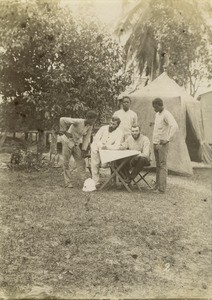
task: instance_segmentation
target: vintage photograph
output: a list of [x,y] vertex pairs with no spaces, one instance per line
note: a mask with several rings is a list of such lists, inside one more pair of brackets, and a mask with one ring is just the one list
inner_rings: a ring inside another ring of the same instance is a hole
[[212,0],[0,0],[0,300],[30,299],[204,299],[212,299],[212,238],[211,231],[212,207]]

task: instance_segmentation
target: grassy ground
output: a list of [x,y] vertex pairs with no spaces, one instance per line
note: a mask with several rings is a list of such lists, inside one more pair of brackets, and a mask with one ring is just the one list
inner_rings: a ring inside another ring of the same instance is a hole
[[[1,246],[0,253],[0,296],[11,299],[18,298],[37,298],[41,299],[56,298],[68,299],[79,298],[187,298],[206,298],[212,296],[211,277],[211,230],[210,226],[211,214],[211,186],[210,169],[195,170],[195,176],[188,178],[171,175],[168,181],[168,190],[166,195],[155,195],[144,187],[142,192],[136,191],[130,194],[122,188],[106,190],[99,192],[86,193],[82,191],[82,185],[76,173],[74,178],[75,188],[71,190],[63,189],[63,180],[60,168],[38,172],[26,173],[0,169],[0,194],[1,198],[0,221]],[[153,173],[149,179],[155,178]]]

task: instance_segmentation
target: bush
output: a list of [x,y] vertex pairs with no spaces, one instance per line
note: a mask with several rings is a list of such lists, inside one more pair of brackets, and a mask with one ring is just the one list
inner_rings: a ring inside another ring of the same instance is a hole
[[38,171],[42,168],[51,166],[50,165],[50,163],[45,160],[46,159],[42,157],[32,151],[28,150],[24,150],[18,147],[14,147],[12,152],[11,155],[10,162],[8,165],[9,169],[14,170]]

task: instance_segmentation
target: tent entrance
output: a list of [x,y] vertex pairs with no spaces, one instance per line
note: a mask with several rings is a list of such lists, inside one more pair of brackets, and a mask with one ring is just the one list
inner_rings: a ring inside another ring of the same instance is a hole
[[200,145],[200,143],[198,139],[197,138],[194,128],[187,112],[186,113],[186,142],[189,154],[191,161],[200,162],[201,162],[201,159],[199,155]]

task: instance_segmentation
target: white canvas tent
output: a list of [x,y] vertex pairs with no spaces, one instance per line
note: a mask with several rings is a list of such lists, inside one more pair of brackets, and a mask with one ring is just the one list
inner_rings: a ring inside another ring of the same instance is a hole
[[[191,162],[191,160],[196,161],[202,161],[208,163],[212,163],[212,154],[209,145],[205,143],[201,116],[200,103],[193,98],[181,87],[164,72],[157,78],[145,87],[137,88],[137,90],[129,94],[129,95],[132,100],[131,108],[137,113],[140,126],[144,134],[148,136],[151,142],[152,137],[155,115],[152,105],[152,100],[158,97],[163,99],[165,108],[171,112],[175,118],[179,126],[179,130],[175,137],[174,141],[170,143],[168,162],[168,169],[183,174],[191,175],[193,172]],[[153,151],[152,149],[152,165],[155,166]]]
[[201,110],[202,112],[203,126],[205,134],[205,138],[208,143],[212,145],[212,90],[211,90],[209,91],[208,91],[199,95],[198,99],[200,100]]

